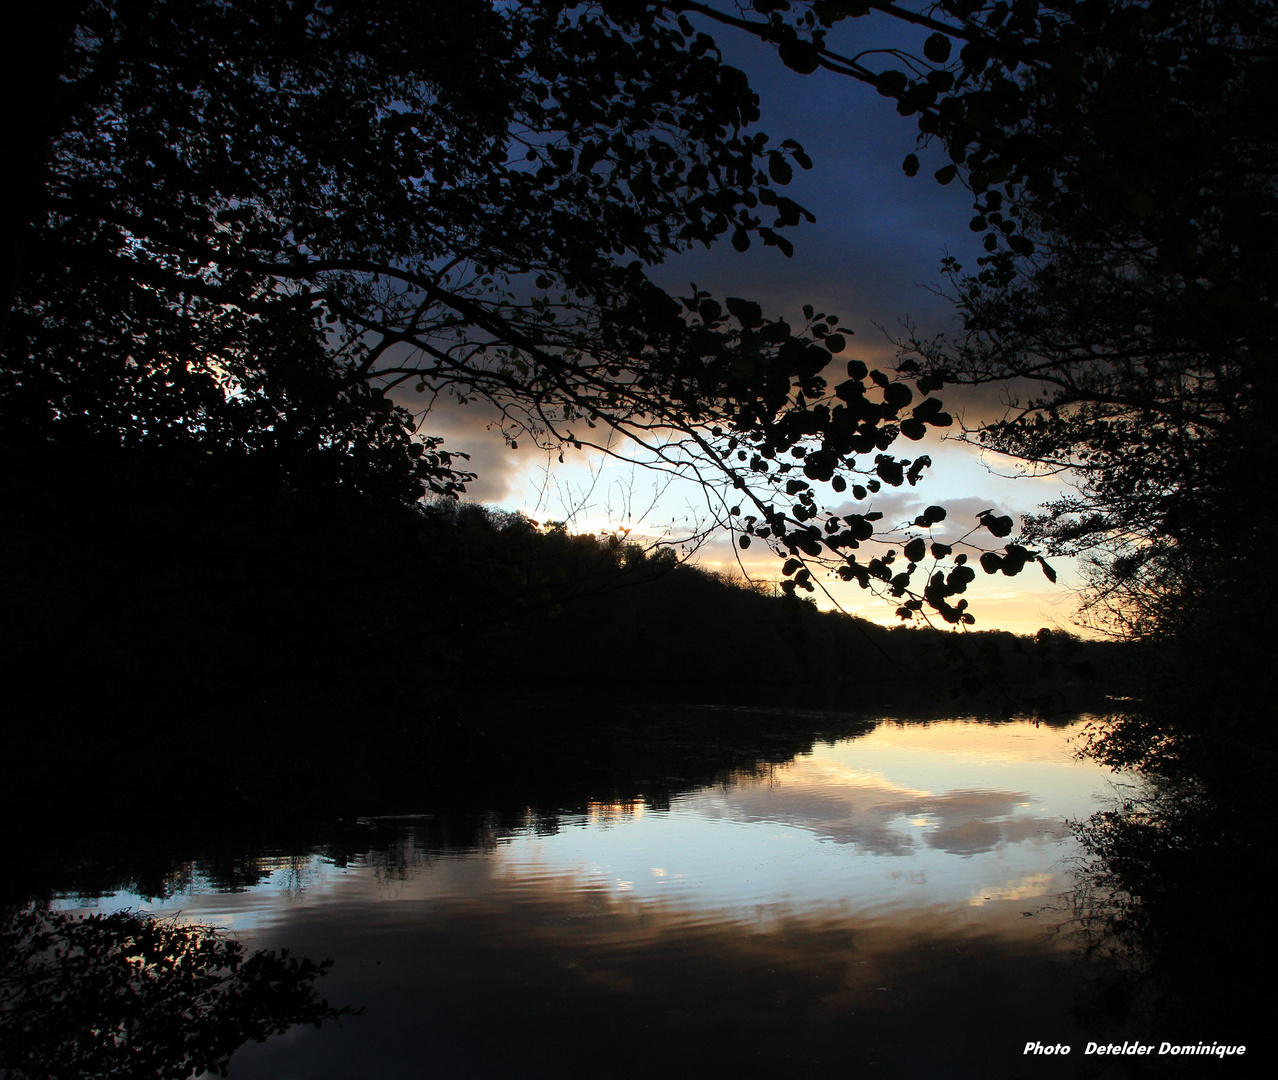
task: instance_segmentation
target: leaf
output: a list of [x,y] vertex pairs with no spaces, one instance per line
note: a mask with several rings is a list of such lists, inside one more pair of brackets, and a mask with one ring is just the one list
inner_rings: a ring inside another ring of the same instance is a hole
[[1013,519],[1009,516],[995,516],[992,510],[987,510],[978,515],[978,521],[996,537],[1006,537],[1012,532],[1014,525]]
[[765,324],[759,331],[759,339],[764,342],[771,343],[779,343],[788,340],[791,336],[791,327],[783,320]]
[[897,382],[884,387],[884,403],[896,411],[905,408],[911,401],[913,397],[912,392],[906,384]]
[[912,464],[907,473],[907,480],[912,487],[918,482],[922,475],[923,470],[931,467],[932,463],[929,455],[920,455]]
[[1051,583],[1056,583],[1057,579],[1057,575],[1053,568],[1040,556],[1037,560],[1041,567],[1044,574]]
[[783,63],[792,70],[805,75],[816,71],[820,64],[820,50],[811,42],[795,37],[789,37],[779,45],[778,52]]
[[785,237],[778,235],[770,229],[760,229],[760,234],[764,240],[765,245],[774,246],[780,249],[784,255],[788,258],[792,257],[794,253],[794,248],[792,243]]
[[802,218],[810,223],[815,223],[816,219],[814,214],[793,200],[785,196],[778,196],[776,206],[782,224],[788,226],[796,225]]
[[756,328],[763,323],[762,309],[758,303],[735,297],[728,297],[725,301],[728,311],[739,321],[743,328],[750,329]]
[[916,176],[920,168],[920,161],[916,154],[911,153],[905,157],[902,166],[905,176],[912,177]]
[[948,60],[951,53],[952,43],[949,37],[942,33],[938,32],[929,36],[924,43],[923,50],[924,56],[933,63],[942,64]]
[[876,473],[880,479],[892,486],[900,486],[905,480],[903,463],[886,456],[880,456],[876,463]]
[[909,81],[905,73],[898,70],[888,70],[879,74],[876,84],[876,88],[881,95],[895,98],[904,92]]

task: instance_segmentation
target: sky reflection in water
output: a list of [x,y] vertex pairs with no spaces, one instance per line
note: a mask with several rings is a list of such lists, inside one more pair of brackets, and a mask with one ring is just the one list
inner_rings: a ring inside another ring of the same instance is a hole
[[[1058,926],[1074,847],[1064,820],[1087,818],[1112,789],[1108,772],[1073,757],[1072,729],[951,721],[880,725],[866,736],[825,746],[782,766],[672,798],[668,809],[607,803],[485,837],[478,850],[442,850],[406,820],[393,843],[340,868],[318,856],[280,860],[265,883],[235,894],[204,890],[196,866],[185,889],[160,904],[121,894],[99,905],[144,907],[228,926],[253,946],[284,947],[337,961],[322,990],[333,1003],[365,1005],[367,1015],[321,1031],[303,1030],[238,1052],[232,1077],[461,1076],[690,1075],[698,1069],[756,1075],[853,1067],[880,1076],[976,1076],[1024,1066],[1024,1041],[1082,1040],[1068,1013],[1078,981]],[[1070,1075],[1065,1062],[1034,1061],[1033,1076]]]

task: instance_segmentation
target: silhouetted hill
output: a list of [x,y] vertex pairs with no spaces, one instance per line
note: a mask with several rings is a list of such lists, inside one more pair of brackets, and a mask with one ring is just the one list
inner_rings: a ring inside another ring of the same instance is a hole
[[1113,682],[1117,648],[1044,632],[1035,640],[998,632],[957,634],[926,629],[888,629],[678,563],[673,550],[538,527],[517,515],[451,502],[410,506],[373,501],[339,489],[297,492],[251,464],[206,475],[178,475],[161,461],[142,459],[77,462],[75,491],[65,490],[69,470],[11,476],[0,548],[7,574],[0,640],[10,700],[21,713],[62,720],[92,714],[117,722],[144,715],[187,717],[322,683],[344,682],[358,701],[374,697],[391,682],[461,691],[498,684],[580,691],[606,686],[630,689],[701,685],[745,691],[770,686],[861,700],[887,687],[987,695],[1044,694]]

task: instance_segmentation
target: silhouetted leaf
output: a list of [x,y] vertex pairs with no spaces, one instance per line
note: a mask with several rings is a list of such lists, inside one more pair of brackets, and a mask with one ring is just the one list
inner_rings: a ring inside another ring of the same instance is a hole
[[745,329],[752,329],[758,327],[763,322],[762,309],[758,303],[735,297],[728,297],[725,302],[728,310],[740,323]]
[[1014,526],[1011,516],[995,516],[993,511],[987,510],[978,515],[981,524],[995,536],[1000,538],[1010,535]]
[[809,74],[817,70],[820,64],[820,52],[812,43],[791,35],[781,42],[778,48],[778,53],[784,65],[801,74]]
[[952,44],[950,38],[939,32],[930,35],[924,42],[923,51],[926,58],[934,63],[945,63],[949,58]]

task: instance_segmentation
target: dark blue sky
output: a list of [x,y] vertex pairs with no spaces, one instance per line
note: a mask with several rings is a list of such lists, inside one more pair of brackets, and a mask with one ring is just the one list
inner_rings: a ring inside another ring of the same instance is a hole
[[[906,178],[900,163],[915,147],[915,120],[897,115],[894,103],[853,80],[822,71],[804,77],[785,68],[769,47],[752,38],[720,31],[718,35],[726,61],[745,70],[761,100],[760,128],[777,141],[791,137],[802,143],[814,162],[812,171],[798,171],[786,193],[816,214],[817,225],[803,224],[787,233],[797,249],[792,259],[758,245],[742,256],[725,243],[710,252],[697,252],[674,261],[655,276],[674,289],[691,277],[710,291],[752,296],[786,315],[807,301],[839,314],[857,331],[859,348],[882,348],[874,322],[893,328],[904,315],[943,325],[948,319],[948,307],[917,286],[939,281],[938,264],[946,251],[973,263],[978,253],[977,237],[966,227],[972,213],[970,194],[957,182],[942,188],[930,174],[946,160],[932,151],[918,177]],[[868,21],[849,24],[864,47],[875,29]],[[857,47],[852,32],[837,42],[849,53]]]

